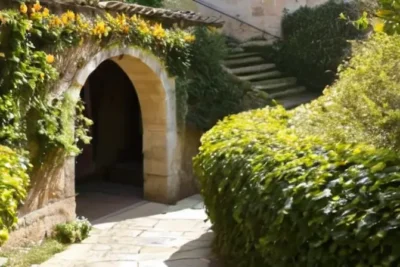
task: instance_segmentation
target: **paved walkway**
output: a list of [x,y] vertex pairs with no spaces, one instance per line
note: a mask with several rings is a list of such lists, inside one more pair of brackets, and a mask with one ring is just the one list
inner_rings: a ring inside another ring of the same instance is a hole
[[174,206],[170,206],[143,201],[133,206],[93,222],[94,226],[91,236],[82,243],[70,246],[66,251],[56,255],[48,261],[39,266],[44,267],[221,267],[211,252],[211,242],[213,237],[209,222],[203,222],[207,218],[200,196],[196,195],[180,202]]

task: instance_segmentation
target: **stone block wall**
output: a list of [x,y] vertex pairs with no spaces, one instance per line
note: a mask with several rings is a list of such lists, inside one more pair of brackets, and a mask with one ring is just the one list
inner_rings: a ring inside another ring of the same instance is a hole
[[290,13],[302,6],[314,6],[328,1],[326,0],[199,0],[207,5],[250,24],[271,34],[272,35],[265,34],[260,31],[229,17],[202,5],[197,3],[198,10],[201,14],[219,17],[225,21],[225,25],[222,31],[226,34],[242,41],[255,37],[263,36],[265,39],[273,41],[277,38],[270,36],[281,36],[281,21],[283,14],[283,10],[287,9]]

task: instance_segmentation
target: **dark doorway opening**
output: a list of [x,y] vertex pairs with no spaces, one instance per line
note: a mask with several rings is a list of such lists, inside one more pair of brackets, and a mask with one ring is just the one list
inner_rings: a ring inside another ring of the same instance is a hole
[[140,106],[139,100],[132,82],[122,69],[114,61],[108,60],[100,65],[89,77],[81,92],[81,97],[84,101],[86,106],[85,113],[94,123],[91,129],[92,143],[83,147],[83,152],[76,160],[77,216],[86,216],[89,220],[94,220],[121,209],[134,204],[141,200],[143,192],[143,135]]

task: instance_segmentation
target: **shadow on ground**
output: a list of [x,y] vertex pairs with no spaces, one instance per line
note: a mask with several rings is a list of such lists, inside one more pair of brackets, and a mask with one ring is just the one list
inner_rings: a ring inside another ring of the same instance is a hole
[[195,195],[180,201],[174,205],[169,205],[151,202],[145,201],[141,201],[122,209],[116,211],[96,220],[92,221],[93,225],[98,228],[103,228],[116,223],[123,221],[142,218],[150,217],[154,215],[166,214],[171,213],[175,213],[182,210],[189,209],[201,209],[205,206],[201,203],[194,207],[194,203],[202,202],[202,199],[200,195]]
[[223,267],[222,263],[218,260],[216,255],[212,252],[211,248],[211,244],[214,236],[212,232],[209,232],[204,234],[197,239],[189,242],[185,244],[167,260],[164,262],[166,266],[171,267]]
[[113,213],[130,207],[143,201],[143,196],[142,189],[129,185],[99,182],[80,184],[77,188],[77,194],[76,198],[77,206],[76,210],[77,216],[81,217],[82,216],[88,219],[92,222]]

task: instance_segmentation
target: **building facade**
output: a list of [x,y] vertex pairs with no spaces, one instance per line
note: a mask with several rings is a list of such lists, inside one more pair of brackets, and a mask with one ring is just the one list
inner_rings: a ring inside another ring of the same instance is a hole
[[312,7],[326,2],[326,0],[194,0],[200,13],[209,16],[219,17],[226,22],[225,23],[223,30],[228,36],[231,36],[243,41],[255,37],[263,36],[267,40],[273,40],[277,37],[281,36],[281,21],[285,8],[288,12],[292,12],[302,6],[307,6]]

